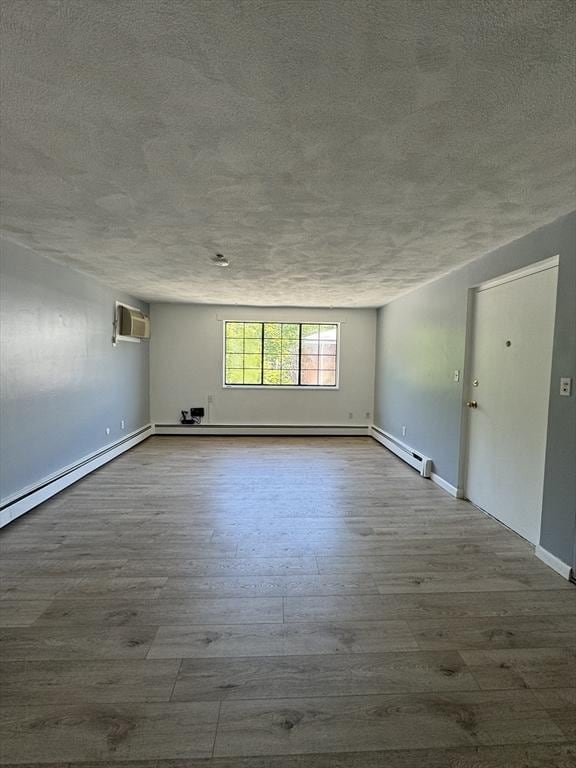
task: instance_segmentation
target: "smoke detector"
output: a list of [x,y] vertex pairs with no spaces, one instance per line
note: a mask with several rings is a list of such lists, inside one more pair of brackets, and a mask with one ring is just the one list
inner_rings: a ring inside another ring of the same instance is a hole
[[221,267],[225,267],[229,266],[229,260],[222,254],[218,253],[211,257],[211,261],[216,265]]

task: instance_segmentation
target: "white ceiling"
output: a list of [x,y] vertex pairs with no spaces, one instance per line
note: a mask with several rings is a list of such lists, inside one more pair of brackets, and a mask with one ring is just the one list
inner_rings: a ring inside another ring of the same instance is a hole
[[[6,237],[145,299],[262,305],[375,306],[523,234],[575,207],[574,94],[574,2],[568,0],[69,0],[2,0],[2,226]],[[232,261],[228,270],[211,265],[210,256],[220,250]]]

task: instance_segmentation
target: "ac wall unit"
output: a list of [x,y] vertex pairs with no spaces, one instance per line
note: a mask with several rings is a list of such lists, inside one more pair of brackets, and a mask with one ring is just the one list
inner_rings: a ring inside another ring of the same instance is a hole
[[142,312],[133,308],[123,305],[118,305],[118,332],[120,336],[128,337],[136,339],[148,339],[150,336],[150,322],[149,317]]

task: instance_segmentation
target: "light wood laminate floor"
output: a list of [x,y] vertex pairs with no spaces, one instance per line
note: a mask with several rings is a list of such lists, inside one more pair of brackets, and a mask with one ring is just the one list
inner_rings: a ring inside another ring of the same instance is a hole
[[0,622],[2,763],[167,768],[573,768],[576,764],[576,589],[536,559],[529,544],[468,504],[451,498],[369,438],[266,438],[153,437],[2,531]]

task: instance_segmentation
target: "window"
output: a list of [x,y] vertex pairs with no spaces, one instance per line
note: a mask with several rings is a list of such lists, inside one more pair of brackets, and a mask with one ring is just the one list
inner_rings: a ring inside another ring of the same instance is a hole
[[338,324],[332,323],[225,322],[225,361],[224,382],[226,386],[246,386],[337,387]]

